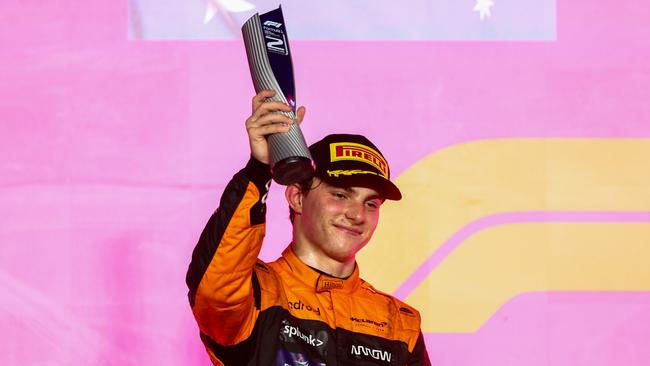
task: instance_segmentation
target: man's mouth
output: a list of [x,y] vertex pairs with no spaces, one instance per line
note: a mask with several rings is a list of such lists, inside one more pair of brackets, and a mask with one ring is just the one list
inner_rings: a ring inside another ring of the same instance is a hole
[[359,228],[343,225],[335,224],[334,226],[338,229],[348,234],[358,236],[362,234],[362,230],[358,229]]

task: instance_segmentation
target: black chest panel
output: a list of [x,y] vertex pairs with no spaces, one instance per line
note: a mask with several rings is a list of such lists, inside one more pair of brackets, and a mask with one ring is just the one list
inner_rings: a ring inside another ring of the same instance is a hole
[[325,366],[373,366],[377,365],[392,366],[404,365],[409,356],[407,346],[404,342],[353,332],[340,328],[332,329],[325,322],[297,318],[281,307],[272,307],[260,313],[251,337],[238,345],[223,347],[210,340],[207,343],[219,359],[227,366]]

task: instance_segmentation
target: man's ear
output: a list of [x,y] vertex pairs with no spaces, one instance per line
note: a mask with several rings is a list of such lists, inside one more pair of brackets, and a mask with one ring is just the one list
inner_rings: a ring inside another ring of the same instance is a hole
[[301,188],[299,184],[295,183],[288,186],[285,191],[285,195],[288,205],[293,209],[296,214],[302,213],[303,193]]

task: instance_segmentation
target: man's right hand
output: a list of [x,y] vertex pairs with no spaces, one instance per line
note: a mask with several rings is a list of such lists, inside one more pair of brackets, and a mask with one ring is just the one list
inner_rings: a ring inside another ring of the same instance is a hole
[[[246,121],[246,127],[252,156],[259,161],[266,164],[270,163],[268,143],[265,136],[275,133],[285,133],[289,131],[290,125],[294,123],[290,118],[278,112],[289,112],[293,109],[288,105],[281,102],[271,102],[266,99],[276,95],[275,91],[269,90],[263,90],[252,99],[252,114]],[[300,106],[297,111],[295,122],[301,123],[305,114],[305,106]]]

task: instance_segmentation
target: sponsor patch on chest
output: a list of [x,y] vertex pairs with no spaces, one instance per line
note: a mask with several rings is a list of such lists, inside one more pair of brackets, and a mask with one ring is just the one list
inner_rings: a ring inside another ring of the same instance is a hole
[[363,345],[355,345],[353,344],[350,351],[351,355],[361,359],[370,359],[378,361],[382,361],[383,363],[390,364],[393,357],[392,352],[387,350],[371,347]]

